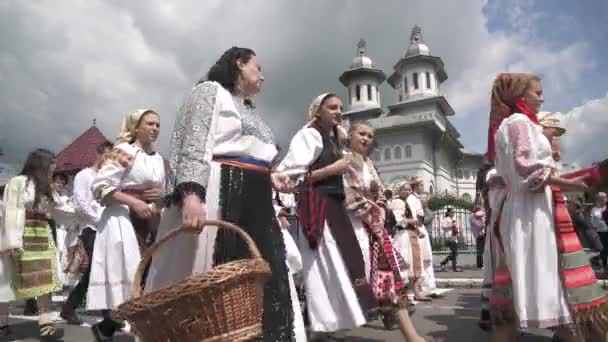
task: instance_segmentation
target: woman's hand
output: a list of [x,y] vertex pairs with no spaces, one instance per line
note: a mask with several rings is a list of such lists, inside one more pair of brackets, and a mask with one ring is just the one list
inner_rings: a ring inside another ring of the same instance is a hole
[[182,226],[185,228],[195,228],[199,230],[203,230],[206,220],[206,205],[201,201],[197,195],[191,194],[186,196],[183,200],[181,211],[182,221]]
[[147,203],[139,199],[134,199],[130,205],[129,206],[130,210],[133,210],[138,217],[145,219],[151,218],[153,214],[152,210]]
[[329,166],[331,175],[341,175],[347,172],[350,172],[351,170],[348,160],[345,158],[343,158],[338,160]]
[[156,202],[160,201],[161,197],[161,189],[157,187],[153,187],[147,189],[142,192],[141,198],[143,201],[150,202]]
[[271,173],[271,181],[274,188],[276,190],[280,192],[286,193],[293,192],[293,188],[292,183],[290,177],[284,174],[276,172]]

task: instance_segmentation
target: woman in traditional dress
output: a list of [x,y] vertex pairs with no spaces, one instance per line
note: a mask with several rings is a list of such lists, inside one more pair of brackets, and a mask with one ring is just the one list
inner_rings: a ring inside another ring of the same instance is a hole
[[[159,229],[160,236],[180,226],[203,228],[206,219],[219,219],[233,223],[244,229],[253,239],[271,268],[272,276],[264,291],[263,340],[269,342],[294,340],[293,322],[294,310],[301,309],[296,301],[292,301],[282,233],[275,217],[272,200],[272,182],[279,183],[287,179],[275,173],[271,180],[270,169],[277,152],[272,131],[254,109],[251,98],[261,90],[263,80],[260,63],[254,51],[246,48],[234,47],[225,52],[211,68],[206,78],[198,82],[186,99],[178,113],[171,143],[171,170],[175,180],[172,186],[171,205],[164,212]],[[152,260],[146,290],[150,291],[169,286],[194,273],[206,272],[214,265],[249,256],[245,242],[233,233],[206,226],[199,237],[179,236],[160,248]]]
[[496,160],[496,172],[504,180],[508,193],[504,200],[495,231],[499,246],[499,251],[495,267],[491,303],[492,311],[491,316],[495,328],[493,341],[509,341],[513,339],[514,328],[556,328],[556,338],[564,341],[598,341],[605,338],[607,297],[598,285],[593,271],[576,235],[565,207],[561,191],[579,191],[587,188],[580,178],[571,180],[561,178],[554,173],[555,166],[550,143],[543,133],[536,116],[543,102],[541,79],[529,74],[500,74],[494,82],[492,93],[488,153],[490,161]]
[[419,228],[422,224],[418,218],[416,218],[406,200],[412,193],[410,182],[406,181],[400,184],[397,189],[398,197],[393,200],[391,206],[397,222],[397,226],[394,238],[394,245],[406,262],[407,268],[403,272],[409,283],[409,290],[411,298],[417,301],[425,301],[427,302],[431,300],[424,292],[422,288],[422,279],[424,267],[424,258],[423,254],[424,242],[421,237],[423,234]]
[[[353,228],[346,209],[344,187],[342,175],[346,172],[352,172],[347,159],[343,157],[340,143],[342,115],[342,101],[337,95],[329,93],[318,96],[309,107],[308,119],[312,120],[295,135],[290,144],[289,151],[276,170],[290,176],[297,186],[298,196],[298,216],[304,228],[306,242],[300,246],[302,257],[307,305],[311,331],[317,334],[320,339],[330,333],[354,328],[365,324],[370,316],[379,307],[369,282],[369,272],[366,268],[369,248],[369,240],[363,225]],[[402,310],[401,314],[409,325],[403,327],[408,341],[421,341],[412,326],[407,311]]]
[[98,224],[91,265],[90,281],[87,296],[87,310],[102,310],[104,320],[92,327],[95,338],[99,341],[109,341],[117,330],[121,328],[120,322],[113,321],[109,311],[130,299],[135,273],[140,260],[140,249],[132,221],[132,215],[149,222],[151,226],[157,222],[161,206],[161,191],[164,187],[165,173],[163,157],[155,150],[160,131],[160,119],[157,113],[148,109],[141,109],[127,114],[123,121],[118,140],[113,149],[96,176],[92,186],[96,198],[105,208]]
[[10,180],[5,189],[3,200],[5,207],[5,214],[0,226],[0,337],[8,335],[8,301],[37,297],[40,316],[39,325],[41,339],[48,341],[57,341],[63,337],[63,330],[54,326],[49,312],[52,293],[62,287],[58,277],[59,272],[56,255],[56,250],[48,220],[50,216],[59,221],[73,214],[73,209],[67,210],[57,207],[57,196],[51,188],[51,177],[55,167],[55,155],[46,149],[38,149],[30,153],[20,174]]
[[366,268],[366,273],[373,287],[375,297],[381,307],[382,319],[386,329],[392,329],[397,322],[397,311],[401,309],[407,310],[408,306],[406,284],[402,278],[401,270],[406,267],[402,257],[394,248],[388,232],[385,228],[387,209],[384,194],[384,184],[373,163],[368,156],[374,140],[374,131],[368,122],[359,121],[351,124],[348,133],[348,148],[351,153],[349,158],[350,164],[354,172],[348,172],[343,176],[346,202],[349,217],[359,240],[363,245],[362,249]]

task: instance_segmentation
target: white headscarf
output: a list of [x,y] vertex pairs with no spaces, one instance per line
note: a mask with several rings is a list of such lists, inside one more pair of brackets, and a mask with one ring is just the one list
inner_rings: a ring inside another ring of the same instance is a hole
[[135,140],[135,130],[139,122],[144,114],[149,113],[154,113],[158,115],[157,113],[150,109],[140,109],[127,113],[125,117],[122,122],[119,134],[116,141],[116,144],[122,143],[124,142],[129,143],[133,143]]
[[[307,123],[304,127],[310,127],[310,125],[316,121],[316,115],[320,108],[322,101],[331,93],[323,93],[315,98],[312,102],[309,107],[308,113],[308,117],[309,121]],[[343,142],[348,136],[348,134],[342,125],[337,126],[339,138]]]

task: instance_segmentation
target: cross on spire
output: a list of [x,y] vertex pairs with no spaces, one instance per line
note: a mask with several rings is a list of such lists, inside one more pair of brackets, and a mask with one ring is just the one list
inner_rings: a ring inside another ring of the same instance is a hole
[[361,38],[357,45],[358,51],[359,56],[365,56],[367,53],[366,45],[367,45],[365,40]]
[[410,43],[413,44],[422,43],[422,37],[421,28],[417,25],[415,25],[412,30],[410,37]]

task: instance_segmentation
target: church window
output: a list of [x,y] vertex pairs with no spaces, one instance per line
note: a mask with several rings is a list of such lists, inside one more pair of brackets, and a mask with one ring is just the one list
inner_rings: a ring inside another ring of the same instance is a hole
[[431,89],[431,84],[430,73],[428,72],[426,72],[426,83],[427,89]]
[[465,193],[461,196],[463,200],[470,202],[472,202],[472,198],[470,194],[466,193]]
[[471,174],[469,170],[465,170],[464,173],[464,177],[465,179],[469,179],[471,176]]
[[408,94],[406,93],[408,93],[408,89],[407,76],[405,76],[404,79],[404,93]]
[[413,73],[413,83],[414,89],[419,89],[418,77],[418,73]]
[[462,179],[463,178],[463,174],[461,169],[458,169],[456,172],[456,176],[458,179]]
[[406,145],[405,148],[405,158],[408,159],[412,158],[412,149],[411,145]]
[[384,160],[389,161],[391,160],[391,150],[392,149],[389,148],[385,149],[384,154]]
[[401,146],[396,146],[394,150],[394,158],[397,159],[397,160],[402,158],[402,150]]
[[372,85],[368,84],[367,87],[367,92],[368,100],[371,101],[372,99]]
[[356,87],[356,97],[357,101],[360,101],[361,99],[361,87],[362,86],[358,85]]
[[352,104],[352,96],[351,89],[349,86],[348,91],[349,104]]

